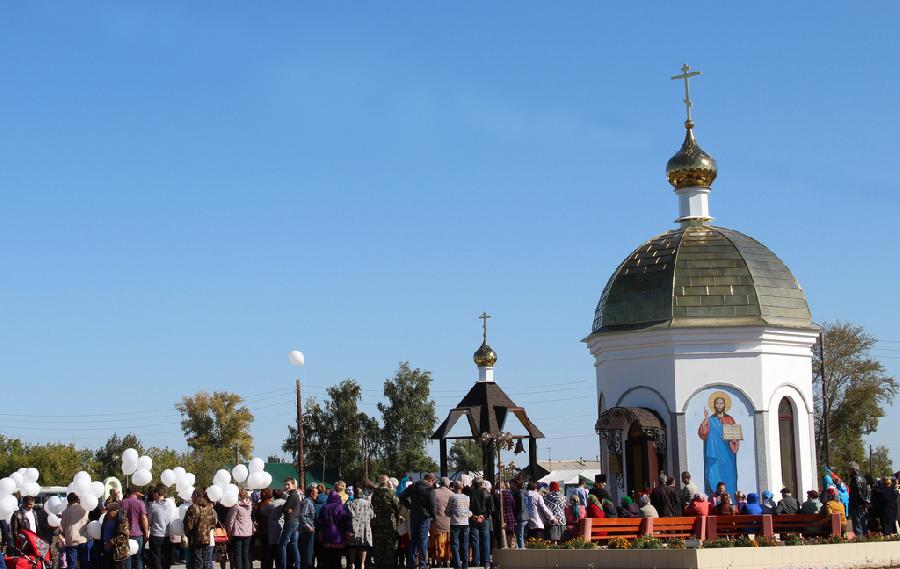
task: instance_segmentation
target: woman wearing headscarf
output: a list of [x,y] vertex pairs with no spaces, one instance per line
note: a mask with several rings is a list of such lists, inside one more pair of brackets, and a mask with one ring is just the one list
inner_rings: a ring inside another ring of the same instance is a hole
[[557,542],[562,540],[566,524],[566,500],[561,490],[558,482],[554,481],[549,484],[549,491],[544,500],[545,505],[552,515],[552,520],[546,524],[545,538],[548,540]]
[[633,499],[628,496],[623,496],[617,509],[617,515],[621,518],[636,518],[641,517],[640,509],[635,505]]
[[617,518],[618,514],[615,506],[611,500],[604,498],[601,503],[602,510],[606,518]]
[[373,519],[371,524],[373,532],[374,562],[375,569],[393,569],[397,558],[397,542],[398,536],[397,531],[400,503],[391,485],[389,478],[385,475],[380,475],[378,479],[378,485],[370,500],[373,511]]
[[640,494],[639,499],[641,517],[646,518],[659,518],[659,514],[658,512],[651,502],[649,495],[645,494]]
[[569,503],[565,509],[565,519],[566,525],[565,527],[567,536],[571,538],[578,534],[578,526],[581,519],[587,517],[586,506],[581,505],[580,496],[576,493],[569,497]]
[[689,504],[685,508],[683,512],[685,516],[705,516],[709,515],[712,505],[706,496],[702,494],[694,494]]
[[373,534],[371,526],[371,522],[375,515],[370,500],[365,497],[364,484],[359,484],[354,487],[354,497],[347,507],[350,514],[352,531],[348,542],[348,568],[365,569],[367,553],[373,547]]
[[719,504],[714,507],[715,515],[720,515],[724,516],[731,515],[735,515],[738,513],[731,501],[731,496],[726,492],[721,494]]
[[801,506],[800,514],[813,515],[818,514],[821,509],[822,505],[820,498],[819,492],[815,490],[809,490],[807,493],[807,499]]
[[839,494],[836,488],[832,485],[825,490],[826,500],[823,505],[820,513],[830,515],[834,513],[839,513],[840,515],[842,527],[842,532],[846,532],[848,530],[847,523],[846,511],[842,503],[839,499]]
[[773,514],[777,505],[774,501],[774,496],[772,492],[766,489],[762,494],[762,498],[761,505],[763,514]]
[[606,517],[599,499],[593,494],[588,494],[588,505],[586,509],[586,513],[587,517],[592,518],[604,518]]
[[103,548],[103,563],[104,569],[123,569],[130,558],[130,550],[129,546],[130,532],[128,518],[121,509],[118,502],[113,501],[106,504],[106,516],[101,527]]
[[317,521],[317,535],[322,548],[322,569],[342,569],[341,559],[347,544],[347,538],[352,529],[350,515],[339,494],[332,492],[328,499],[326,504],[320,511]]
[[894,534],[896,530],[897,508],[897,494],[893,484],[893,479],[888,477],[884,477],[880,486],[877,490],[873,492],[873,508],[880,523],[881,532],[885,535],[890,535]]
[[763,512],[762,507],[759,503],[759,496],[755,493],[750,492],[747,496],[747,500],[746,503],[741,510],[741,514],[746,515],[761,515]]

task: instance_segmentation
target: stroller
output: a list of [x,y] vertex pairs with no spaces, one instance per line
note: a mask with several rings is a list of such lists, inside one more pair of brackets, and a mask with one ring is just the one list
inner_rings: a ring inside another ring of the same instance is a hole
[[15,537],[15,545],[10,553],[14,553],[16,555],[4,557],[8,569],[46,569],[52,567],[50,544],[36,535],[35,533],[29,530],[21,529]]

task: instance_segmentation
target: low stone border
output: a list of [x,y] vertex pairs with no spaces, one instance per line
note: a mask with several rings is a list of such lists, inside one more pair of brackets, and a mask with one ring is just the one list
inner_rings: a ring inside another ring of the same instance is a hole
[[538,568],[561,569],[770,569],[774,567],[796,569],[842,569],[900,567],[900,542],[865,542],[858,543],[793,546],[671,550],[667,549],[649,550],[494,550],[494,560],[498,569],[525,569]]

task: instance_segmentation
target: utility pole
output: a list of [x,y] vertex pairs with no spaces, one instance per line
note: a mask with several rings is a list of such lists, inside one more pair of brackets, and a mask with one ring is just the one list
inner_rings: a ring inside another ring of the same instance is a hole
[[873,476],[875,476],[874,472],[873,453],[873,448],[871,444],[869,446],[869,474]]
[[819,371],[822,384],[823,420],[824,455],[825,465],[831,467],[830,450],[829,404],[826,382],[825,367],[824,340],[824,329],[820,332],[819,341],[820,369]]
[[362,439],[364,458],[364,479],[369,480],[368,470],[369,464],[368,441],[367,436],[363,433]]
[[302,488],[306,489],[305,478],[304,435],[302,421],[302,385],[300,379],[296,379],[296,429],[297,437],[296,464],[300,480],[300,484]]

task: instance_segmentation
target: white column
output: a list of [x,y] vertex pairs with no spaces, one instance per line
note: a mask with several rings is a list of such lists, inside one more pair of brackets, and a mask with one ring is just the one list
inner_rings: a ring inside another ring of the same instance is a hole
[[493,375],[493,367],[478,367],[479,375],[478,382],[494,382]]
[[674,190],[678,196],[679,202],[679,218],[675,221],[679,223],[702,222],[707,222],[714,219],[710,216],[708,198],[710,191],[709,187],[692,186],[692,187],[679,188]]

